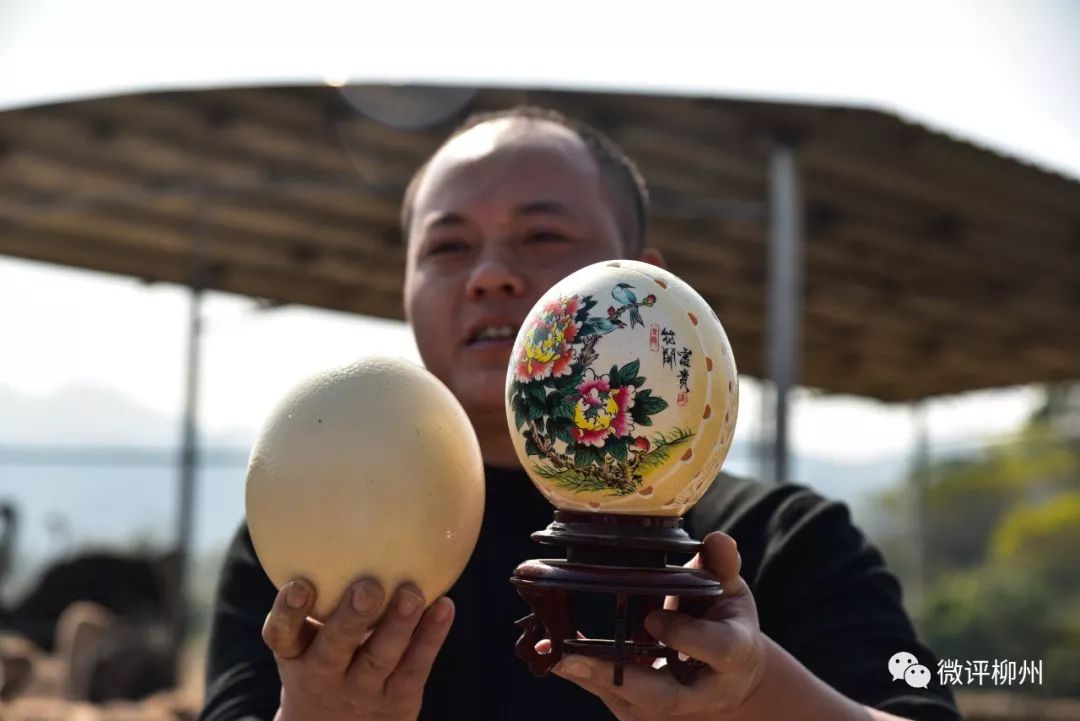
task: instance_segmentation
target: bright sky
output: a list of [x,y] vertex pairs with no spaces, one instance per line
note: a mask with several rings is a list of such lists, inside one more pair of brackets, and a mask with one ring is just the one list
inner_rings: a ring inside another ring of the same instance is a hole
[[1080,4],[1072,0],[910,0],[887,3],[850,0],[724,2],[720,0],[676,1],[643,12],[616,0],[548,0],[541,5],[514,5],[500,0],[430,3],[405,0],[377,4],[338,1],[202,0],[163,4],[132,0],[5,0],[0,3],[0,107],[55,98],[167,87],[274,82],[309,82],[327,77],[396,81],[431,80],[749,95],[865,104],[900,113],[976,141],[1080,175],[1080,93],[1074,92],[1080,75]]
[[[431,3],[421,13],[413,2],[380,3],[377,12],[360,3],[214,2],[199,0],[165,6],[135,0],[89,3],[49,0],[0,1],[0,107],[123,91],[244,83],[318,82],[323,79],[450,81],[746,95],[852,103],[882,108],[1080,178],[1080,3],[967,0],[892,3],[838,2],[667,3],[663,12],[630,12],[628,3],[551,0],[538,9],[508,10],[505,2]],[[151,407],[175,415],[180,407],[186,304],[183,290],[0,258],[0,382],[26,393],[47,393],[71,382],[115,387]],[[256,428],[272,402],[299,377],[367,352],[416,353],[406,327],[328,312],[292,307],[254,314],[247,300],[213,294],[208,301],[201,420],[210,432]],[[795,448],[839,459],[903,452],[913,444],[909,409],[846,398],[800,398],[794,409]],[[1019,389],[938,401],[930,406],[930,431],[941,442],[997,435],[1015,428],[1037,399],[1032,390]],[[754,428],[758,399],[750,386],[744,390],[739,435],[746,439]]]

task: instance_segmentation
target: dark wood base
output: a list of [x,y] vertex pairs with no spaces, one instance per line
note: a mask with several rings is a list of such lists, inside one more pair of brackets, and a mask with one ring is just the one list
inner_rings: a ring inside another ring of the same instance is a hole
[[[723,592],[720,583],[707,571],[667,565],[667,552],[697,552],[702,544],[686,535],[680,518],[607,514],[590,514],[556,511],[555,520],[546,530],[532,534],[535,541],[567,547],[567,559],[529,560],[518,566],[510,580],[534,612],[517,622],[524,630],[514,649],[536,675],[546,675],[566,652],[605,658],[614,662],[614,683],[621,686],[626,663],[650,665],[658,658],[666,659],[667,667],[682,684],[689,684],[704,665],[695,659],[681,660],[677,651],[659,643],[644,629],[644,619],[653,611],[662,608],[665,596],[678,596],[680,612],[701,616]],[[612,639],[579,639],[573,623],[573,604],[576,593],[612,594],[615,604]],[[542,654],[535,650],[536,643],[545,638],[551,641],[550,653]]]

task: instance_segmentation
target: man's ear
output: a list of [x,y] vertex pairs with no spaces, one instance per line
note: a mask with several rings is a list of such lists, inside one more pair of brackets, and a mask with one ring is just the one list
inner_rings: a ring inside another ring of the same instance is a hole
[[642,262],[648,263],[658,267],[666,269],[667,265],[662,253],[657,249],[646,245],[640,252],[637,259]]

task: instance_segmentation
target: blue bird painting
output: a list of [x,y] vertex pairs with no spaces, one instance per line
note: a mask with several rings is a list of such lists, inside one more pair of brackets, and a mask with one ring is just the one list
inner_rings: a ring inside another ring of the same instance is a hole
[[637,325],[644,327],[644,323],[637,306],[637,298],[634,292],[632,291],[633,287],[627,283],[623,282],[617,284],[612,291],[612,297],[621,304],[625,306],[629,306],[630,325],[631,329]]

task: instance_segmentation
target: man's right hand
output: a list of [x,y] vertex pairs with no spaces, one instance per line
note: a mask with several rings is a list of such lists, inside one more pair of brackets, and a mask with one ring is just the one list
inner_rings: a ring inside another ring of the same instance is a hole
[[315,590],[309,582],[294,579],[280,590],[263,627],[263,638],[275,655],[282,683],[281,703],[275,721],[361,721],[369,719],[412,721],[419,716],[424,686],[436,656],[446,638],[455,612],[452,600],[442,596],[425,611],[423,595],[414,585],[400,587],[374,627],[385,593],[378,581],[363,578],[348,588],[334,612],[323,624],[308,617],[315,603]]

